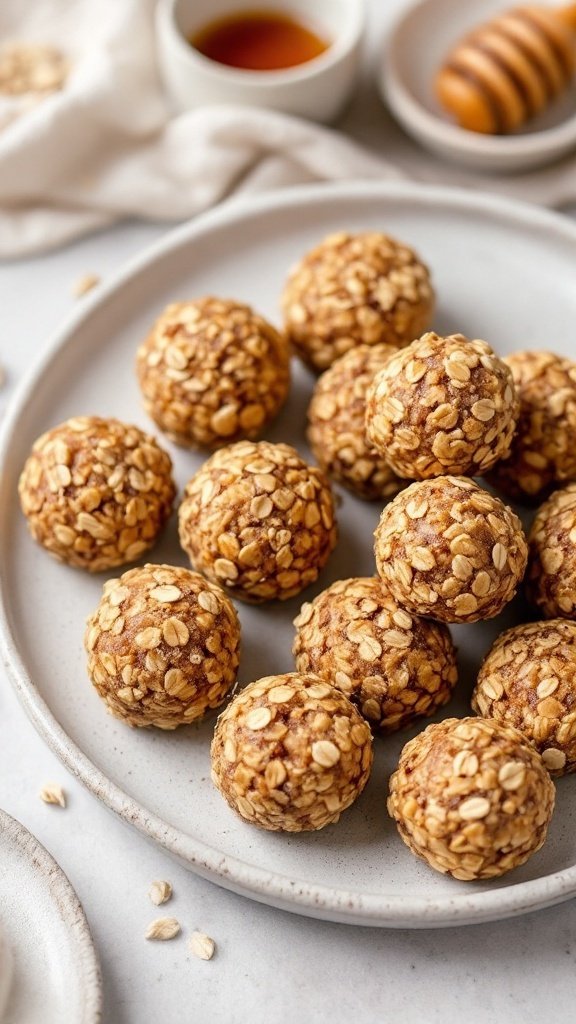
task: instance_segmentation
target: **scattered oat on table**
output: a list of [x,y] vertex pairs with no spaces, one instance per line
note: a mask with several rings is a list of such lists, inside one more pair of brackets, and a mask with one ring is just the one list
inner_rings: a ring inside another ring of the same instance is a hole
[[39,795],[42,801],[48,804],[55,805],[65,808],[66,806],[66,796],[62,787],[56,783],[47,783],[41,788]]
[[62,52],[53,46],[14,41],[4,43],[0,49],[0,94],[14,96],[22,95],[27,93],[46,94],[62,89],[66,81],[70,68],[70,63]]
[[77,298],[82,296],[94,288],[100,281],[100,276],[95,274],[86,274],[79,279],[74,286],[73,293]]
[[181,927],[177,919],[170,917],[156,919],[149,924],[144,937],[148,940],[166,941],[176,937],[181,932]]
[[192,953],[197,957],[206,961],[211,960],[214,955],[216,947],[215,941],[205,933],[198,931],[194,931],[191,936],[189,942],[189,947]]
[[162,880],[155,880],[152,883],[148,892],[148,895],[152,903],[158,906],[170,900],[172,896],[172,887],[169,882]]

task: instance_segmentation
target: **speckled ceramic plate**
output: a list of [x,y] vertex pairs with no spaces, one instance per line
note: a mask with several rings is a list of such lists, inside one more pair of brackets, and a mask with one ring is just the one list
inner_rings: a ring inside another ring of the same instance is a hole
[[0,810],[0,925],[13,961],[13,969],[5,1015],[0,1014],[3,1024],[97,1024],[101,1019],[101,983],[99,966],[84,912],[66,876],[41,844],[17,821]]
[[[439,299],[434,328],[488,338],[501,353],[528,346],[546,346],[576,356],[576,228],[558,217],[538,209],[470,193],[413,186],[368,184],[306,188],[222,208],[177,230],[86,300],[57,336],[14,403],[3,434],[4,469],[0,492],[0,575],[3,645],[12,678],[30,718],[62,760],[105,804],[192,869],[224,886],[269,904],[323,918],[382,926],[423,927],[483,921],[516,914],[564,900],[576,893],[576,779],[568,777],[558,783],[558,804],[547,845],[524,866],[496,883],[465,884],[436,874],[407,852],[385,810],[387,782],[407,733],[377,743],[374,775],[360,800],[335,825],[315,834],[287,835],[262,833],[237,819],[210,784],[208,750],[214,719],[175,733],[130,730],[107,715],[86,677],[82,640],[84,618],[98,602],[102,581],[58,564],[31,542],[17,504],[16,480],[32,441],[41,431],[76,413],[115,415],[151,428],[141,408],[133,368],[135,348],[166,302],[208,292],[245,299],[277,321],[279,295],[288,267],[328,231],[383,229],[415,245],[432,268]],[[283,605],[240,609],[244,637],[241,681],[291,669],[292,620],[300,603],[298,599]],[[372,534],[380,510],[344,494],[340,514],[340,545],[309,597],[335,579],[373,573]],[[445,714],[466,714],[473,677],[483,653],[499,631],[525,613],[516,602],[497,621],[454,630],[460,653],[461,684]],[[291,398],[269,437],[292,442],[305,452],[305,414],[313,380],[298,366]],[[152,557],[185,565],[173,521]],[[180,488],[200,464],[200,457],[170,446]]]

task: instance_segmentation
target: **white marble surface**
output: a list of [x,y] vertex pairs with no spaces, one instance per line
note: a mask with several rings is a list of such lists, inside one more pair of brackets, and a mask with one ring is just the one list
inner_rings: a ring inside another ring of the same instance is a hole
[[[289,1021],[325,1021],[342,1024],[352,1018],[360,1024],[397,1019],[406,1024],[451,1024],[464,1016],[470,1024],[539,1024],[554,1005],[554,1016],[572,1017],[576,950],[576,905],[574,901],[546,911],[498,924],[424,932],[374,930],[327,924],[276,911],[233,895],[186,872],[103,809],[63,768],[34,732],[0,668],[0,806],[24,823],[54,855],[74,885],[87,913],[104,970],[104,1024],[185,1024],[194,1020],[206,1024],[282,1024]],[[73,305],[72,288],[78,278],[89,271],[108,278],[123,262],[165,231],[165,227],[126,224],[59,252],[0,268],[0,360],[9,377],[0,395],[0,408],[49,336]],[[369,83],[344,120],[347,128],[368,142],[386,124]],[[142,936],[149,921],[164,910],[180,919],[184,935],[170,943],[147,943]],[[210,933],[219,945],[217,955],[209,964],[196,959],[187,952],[187,937],[195,927]],[[153,878],[169,878],[174,888],[174,900],[158,912],[146,897]],[[46,780],[60,781],[68,793],[67,810],[42,804],[37,794]],[[381,22],[401,0],[378,1]]]

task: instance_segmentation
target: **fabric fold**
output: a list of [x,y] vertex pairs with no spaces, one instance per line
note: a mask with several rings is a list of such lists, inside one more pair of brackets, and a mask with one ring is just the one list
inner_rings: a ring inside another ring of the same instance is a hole
[[315,181],[416,179],[481,187],[552,204],[576,199],[576,156],[559,166],[516,179],[485,179],[484,187],[478,175],[445,166],[422,151],[390,124],[373,96],[376,123],[369,135],[381,152],[373,152],[341,132],[267,110],[235,106],[201,107],[178,115],[172,112],[162,88],[157,61],[153,0],[38,0],[33,4],[4,0],[0,8],[0,38],[64,48],[72,68],[64,88],[43,98],[0,96],[0,257],[26,256],[52,248],[125,217],[176,222],[190,217],[231,196]]

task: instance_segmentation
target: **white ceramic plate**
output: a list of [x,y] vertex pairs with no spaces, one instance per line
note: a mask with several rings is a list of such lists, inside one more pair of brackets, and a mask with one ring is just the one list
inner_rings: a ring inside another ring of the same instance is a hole
[[[501,353],[524,346],[546,346],[574,356],[576,228],[559,217],[531,207],[455,190],[427,189],[406,184],[308,187],[222,208],[178,229],[84,303],[55,338],[14,404],[3,437],[4,470],[0,490],[0,586],[3,605],[2,636],[12,678],[32,721],[67,766],[107,805],[198,873],[234,890],[279,907],[329,919],[375,925],[421,927],[473,922],[508,916],[560,901],[576,893],[576,778],[558,783],[558,805],[547,845],[521,869],[493,884],[466,884],[436,874],[406,851],[384,809],[388,776],[409,733],[378,741],[374,774],[362,798],[335,825],[315,834],[287,835],[262,833],[236,818],[210,783],[208,750],[214,719],[172,734],[129,729],[108,716],[87,679],[82,642],[84,618],[98,602],[102,581],[56,563],[30,540],[16,500],[17,477],[34,438],[45,429],[79,412],[113,415],[151,427],[141,409],[133,368],[135,349],[166,302],[209,292],[245,299],[276,320],[279,294],[289,266],[330,230],[383,229],[415,245],[432,268],[440,302],[434,328],[488,338]],[[292,621],[301,601],[297,599],[282,605],[240,609],[243,628],[242,682],[291,668]],[[380,509],[345,494],[339,516],[342,537],[337,550],[310,597],[336,578],[373,574],[372,535]],[[526,613],[516,605],[494,622],[454,630],[462,653],[460,693],[444,714],[466,714],[473,677],[483,653],[499,631]],[[306,370],[296,368],[293,395],[269,437],[295,442],[303,451],[306,407],[313,382]],[[152,558],[185,565],[173,521]],[[202,458],[170,446],[181,488]]]
[[1,1020],[7,1024],[73,1024],[97,1024],[101,1019],[101,983],[99,966],[84,912],[66,876],[41,844],[17,821],[0,810],[0,923],[13,959],[13,975],[5,1014]]

